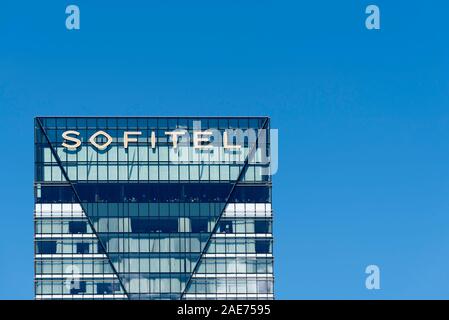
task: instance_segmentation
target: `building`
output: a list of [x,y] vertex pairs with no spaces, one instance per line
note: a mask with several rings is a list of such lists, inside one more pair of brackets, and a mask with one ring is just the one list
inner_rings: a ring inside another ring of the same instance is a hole
[[264,117],[35,117],[35,179],[34,183],[35,205],[35,299],[273,299],[273,280],[271,179],[269,157],[270,118]]

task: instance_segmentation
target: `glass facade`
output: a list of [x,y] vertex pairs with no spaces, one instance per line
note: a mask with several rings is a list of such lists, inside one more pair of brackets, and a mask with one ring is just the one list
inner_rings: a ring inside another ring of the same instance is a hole
[[35,122],[35,180],[34,184],[35,204],[35,299],[273,299],[273,277],[271,185],[269,155],[269,118],[265,117],[57,117],[36,117]]

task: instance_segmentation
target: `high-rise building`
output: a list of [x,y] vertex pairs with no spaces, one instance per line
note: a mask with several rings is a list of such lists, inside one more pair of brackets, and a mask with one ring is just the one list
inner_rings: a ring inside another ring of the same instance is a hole
[[272,210],[271,201],[270,148],[270,120],[266,117],[35,117],[35,295],[36,299],[273,299]]

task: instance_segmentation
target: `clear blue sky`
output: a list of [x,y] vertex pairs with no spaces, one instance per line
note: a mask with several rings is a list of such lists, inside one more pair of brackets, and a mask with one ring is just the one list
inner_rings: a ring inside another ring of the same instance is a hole
[[[449,9],[447,1],[204,1],[70,1],[7,1],[0,2],[0,119],[1,155],[0,298],[33,298],[33,117],[37,115],[270,115],[280,137],[280,168],[274,179],[276,296],[281,299],[306,298],[449,298],[449,49],[447,16]],[[381,12],[381,31],[369,31],[364,28],[365,8],[370,2],[379,5]],[[81,11],[81,31],[65,30],[65,6],[70,3],[79,4]],[[364,268],[375,263],[381,268],[381,291],[366,291]]]

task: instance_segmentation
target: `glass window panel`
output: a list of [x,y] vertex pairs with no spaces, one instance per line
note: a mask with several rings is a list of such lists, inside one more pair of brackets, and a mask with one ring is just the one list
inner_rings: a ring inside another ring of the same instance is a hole
[[198,168],[199,169],[197,165],[191,165],[190,168],[190,180],[198,180],[199,178],[199,172]]
[[160,280],[160,290],[162,293],[166,293],[170,292],[170,279],[164,279],[164,278]]
[[138,147],[139,155],[139,161],[148,161],[148,150],[149,150],[148,146],[140,146]]
[[119,180],[127,180],[128,178],[128,174],[127,169],[128,169],[126,165],[119,165]]
[[118,161],[127,161],[128,159],[128,155],[125,148],[121,147],[119,147],[118,150]]
[[149,149],[148,156],[149,161],[157,162],[158,161],[158,157],[159,151],[158,153],[158,148],[153,148],[155,149]]
[[115,165],[109,165],[108,168],[108,180],[117,180],[117,166]]
[[146,165],[139,165],[139,180],[143,181],[148,180],[148,166]]
[[87,180],[87,166],[85,165],[79,165],[78,168],[78,180],[82,180],[83,181]]
[[107,166],[103,165],[99,165],[101,166],[98,166],[98,180],[107,180],[108,178],[107,170]]
[[109,162],[110,161],[117,161],[118,158],[117,157],[118,150],[117,146],[110,146],[108,151],[107,153]]
[[150,272],[150,266],[149,259],[143,258],[141,259],[140,260],[140,272]]
[[53,159],[52,153],[50,148],[49,147],[45,147],[44,149],[43,147],[44,158],[44,162],[46,162],[51,163]]
[[77,175],[76,166],[68,166],[66,169],[67,174],[70,180],[77,180]]
[[149,260],[150,268],[150,272],[160,272],[159,263],[159,259],[157,258],[150,258]]
[[162,146],[160,146],[159,149],[159,161],[168,161],[168,151],[169,151],[168,147]]
[[89,163],[96,162],[98,158],[98,150],[96,148],[89,146],[87,149],[87,160]]
[[179,179],[184,181],[189,180],[189,175],[188,166],[186,165],[180,165],[179,168],[180,170],[179,175]]
[[87,174],[88,172],[88,180],[97,180],[97,166],[95,165],[89,165],[87,169],[88,170]]
[[84,145],[83,147],[83,145],[78,149],[77,154],[78,161],[86,161],[88,160],[87,153],[88,147]]
[[174,165],[172,165],[169,167],[170,171],[170,175],[169,180],[178,180],[178,166]]
[[233,181],[237,180],[240,172],[240,167],[238,166],[230,166],[230,180]]
[[219,166],[218,166],[212,165],[214,166],[210,166],[210,180],[215,180],[213,181],[219,180]]
[[170,259],[168,258],[161,258],[160,261],[160,272],[170,272]]
[[52,167],[50,166],[44,166],[44,178],[43,176],[44,181],[51,181],[51,175]]
[[224,180],[225,181],[229,180],[229,166],[227,165],[224,165],[220,166],[220,180]]
[[51,167],[52,169],[52,181],[60,181],[62,180],[62,176],[61,171],[59,167],[60,166],[53,166]]
[[246,232],[249,233],[255,233],[255,221],[253,220],[247,220],[246,223]]
[[209,180],[209,166],[204,164],[201,164],[199,170],[200,180]]
[[129,180],[135,181],[138,180],[138,165],[136,164],[130,164],[128,167],[128,172]]
[[244,180],[247,181],[254,181],[254,173],[255,171],[253,166],[249,166],[246,171],[245,174]]
[[164,165],[160,165],[162,166],[159,166],[159,180],[168,180],[168,166]]
[[155,180],[159,180],[158,167],[159,166],[151,165],[149,167],[149,179],[154,181]]

